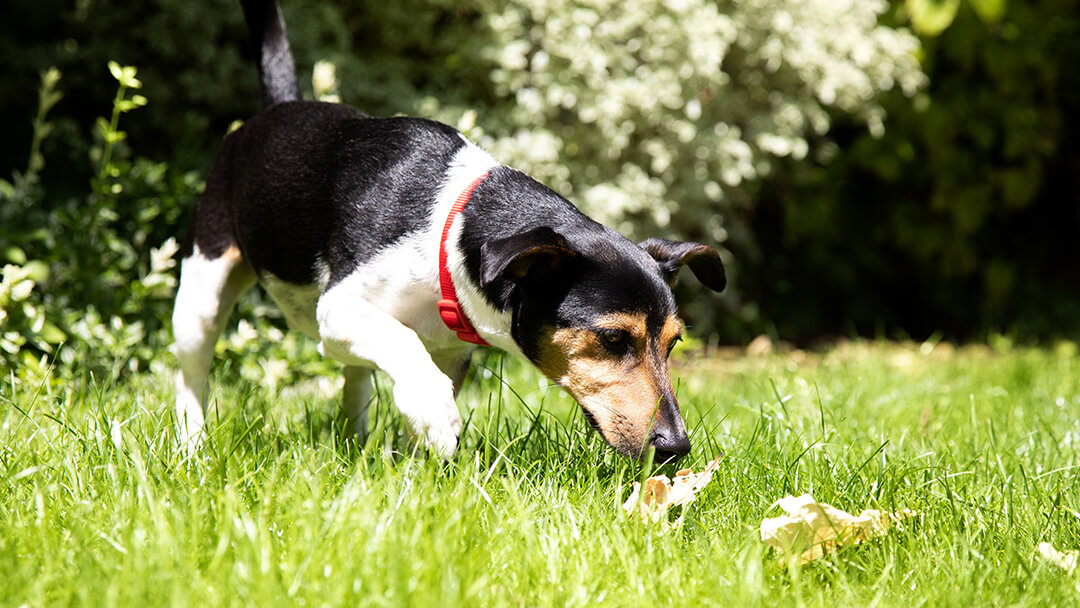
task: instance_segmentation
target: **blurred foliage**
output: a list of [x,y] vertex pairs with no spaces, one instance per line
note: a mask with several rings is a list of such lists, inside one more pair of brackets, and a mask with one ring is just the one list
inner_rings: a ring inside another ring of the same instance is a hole
[[[963,339],[1013,329],[1041,336],[1073,332],[1080,314],[1075,286],[1078,159],[1076,149],[1078,22],[1072,1],[1052,0],[1005,4],[1002,0],[815,2],[670,0],[665,2],[436,0],[375,3],[284,3],[301,82],[313,97],[348,102],[376,115],[415,113],[454,124],[509,164],[525,168],[594,214],[635,237],[662,235],[700,240],[723,247],[733,283],[723,298],[703,292],[691,278],[679,285],[686,313],[697,335],[739,341],[762,331],[802,341],[832,333],[943,332]],[[140,370],[165,346],[175,269],[172,254],[205,173],[229,125],[258,111],[258,82],[239,7],[234,1],[123,3],[116,0],[12,0],[0,8],[0,105],[11,127],[0,149],[0,242],[0,360],[43,373],[49,356],[83,370]],[[253,354],[226,340],[223,353],[245,377],[288,375],[278,355],[300,347],[286,340]],[[242,304],[245,315],[270,309],[256,296]],[[281,326],[277,317],[251,325],[260,334]],[[918,42],[907,27],[935,36]]]
[[914,102],[892,94],[881,101],[890,116],[884,136],[873,137],[840,121],[827,140],[815,141],[814,164],[792,164],[765,182],[752,221],[762,254],[747,298],[762,305],[762,319],[781,337],[804,340],[832,334],[889,335],[900,331],[920,338],[942,330],[951,338],[981,338],[995,331],[1010,331],[1026,337],[1075,336],[1080,329],[1080,293],[1075,279],[1080,253],[1075,244],[1080,221],[1080,151],[1075,144],[1080,113],[1080,21],[1075,2],[1060,0],[1010,3],[1001,20],[989,20],[962,3],[953,22],[937,37],[924,40],[924,66],[932,84]]
[[[961,6],[961,0],[905,0],[904,9],[910,18],[912,26],[919,34],[931,37],[939,35],[953,23]],[[983,21],[989,24],[997,23],[1005,13],[1006,0],[968,0],[968,4]]]
[[247,35],[236,0],[125,2],[113,0],[6,0],[0,8],[0,70],[5,76],[5,86],[0,89],[0,105],[11,118],[9,137],[0,150],[0,176],[22,165],[31,125],[27,120],[36,110],[30,91],[34,90],[38,74],[54,66],[64,74],[64,98],[53,112],[54,131],[43,150],[50,161],[43,178],[70,193],[81,189],[93,170],[84,162],[94,142],[88,128],[108,108],[115,90],[106,65],[111,61],[139,67],[144,96],[155,101],[151,109],[125,118],[131,145],[145,157],[167,162],[183,170],[208,166],[230,121],[258,110],[258,78],[244,52]]
[[193,202],[202,181],[194,173],[176,174],[166,164],[132,157],[125,143],[128,134],[119,129],[120,117],[147,104],[146,97],[131,92],[142,87],[134,68],[108,62],[108,69],[117,85],[109,118],[97,118],[85,165],[93,169],[86,195],[57,198],[40,178],[47,162],[40,150],[55,129],[47,114],[60,100],[61,73],[53,68],[42,73],[30,157],[26,171],[14,173],[11,181],[0,180],[0,262],[4,264],[0,293],[0,359],[9,369],[20,366],[20,378],[35,380],[47,371],[50,361],[60,360],[66,370],[77,373],[125,373],[145,368],[166,342],[162,327],[169,314],[175,281],[173,271],[178,244],[169,229]]

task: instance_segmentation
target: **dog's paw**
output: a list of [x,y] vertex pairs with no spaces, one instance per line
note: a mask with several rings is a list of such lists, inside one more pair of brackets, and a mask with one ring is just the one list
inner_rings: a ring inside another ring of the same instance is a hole
[[206,433],[200,420],[196,421],[181,418],[178,422],[176,436],[178,444],[179,452],[184,459],[191,459],[197,456],[206,441]]
[[458,444],[461,425],[460,417],[456,421],[452,421],[451,424],[431,425],[426,426],[423,431],[423,441],[427,448],[440,457],[445,460],[449,460],[455,452]]
[[175,407],[176,423],[176,432],[180,453],[186,458],[192,458],[198,453],[206,438],[205,427],[205,415],[196,392],[191,390],[180,377],[177,384],[177,391]]
[[456,450],[462,426],[462,420],[453,396],[453,386],[449,378],[443,377],[427,382],[398,382],[393,389],[396,406],[406,419],[414,436],[419,439],[433,452],[445,459],[451,458]]

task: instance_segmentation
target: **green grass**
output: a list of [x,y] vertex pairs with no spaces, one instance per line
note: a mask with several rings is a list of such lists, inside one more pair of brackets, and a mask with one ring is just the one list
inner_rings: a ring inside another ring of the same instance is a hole
[[[0,605],[179,605],[545,606],[750,605],[893,606],[1078,605],[1080,572],[1067,574],[1033,556],[1036,543],[1046,540],[1061,548],[1080,548],[1080,369],[1072,353],[1022,349],[1006,351],[870,343],[842,345],[822,354],[703,358],[679,357],[674,372],[695,449],[686,462],[698,467],[719,452],[725,455],[712,483],[666,536],[626,521],[618,506],[644,472],[640,465],[615,456],[589,431],[570,400],[520,364],[489,356],[459,400],[468,422],[459,453],[451,463],[405,455],[409,445],[382,385],[370,439],[363,452],[347,448],[337,430],[336,400],[302,385],[272,394],[222,371],[214,390],[222,411],[202,456],[186,461],[173,444],[170,381],[160,373],[116,381],[0,388]],[[783,563],[757,539],[757,526],[784,494],[804,492],[852,512],[868,507],[914,509],[918,517],[886,537],[835,553],[805,568]]]

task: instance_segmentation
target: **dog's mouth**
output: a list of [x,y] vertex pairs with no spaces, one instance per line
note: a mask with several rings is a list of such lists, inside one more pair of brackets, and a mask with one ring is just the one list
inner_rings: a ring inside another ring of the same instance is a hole
[[605,431],[600,422],[593,414],[582,406],[581,411],[583,416],[593,430],[615,451],[624,456],[634,459],[640,459],[644,451],[643,446],[638,442],[627,436],[623,436],[617,433],[612,435]]
[[591,412],[590,412],[583,407],[581,407],[581,411],[585,419],[591,427],[591,428],[602,436],[603,434],[600,426],[598,422]]

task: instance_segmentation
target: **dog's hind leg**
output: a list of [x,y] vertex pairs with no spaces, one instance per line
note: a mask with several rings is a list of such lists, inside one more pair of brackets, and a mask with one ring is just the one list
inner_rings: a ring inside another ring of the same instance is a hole
[[344,369],[344,386],[342,396],[342,412],[346,419],[346,430],[351,441],[356,441],[361,446],[366,437],[369,405],[372,397],[372,370],[367,367],[346,365]]
[[202,441],[207,392],[207,381],[216,342],[239,295],[254,285],[256,277],[254,271],[235,246],[230,246],[213,258],[203,254],[196,244],[191,254],[183,259],[181,266],[181,276],[172,318],[175,350],[180,366],[176,384],[176,413],[180,443],[185,452],[193,453]]

